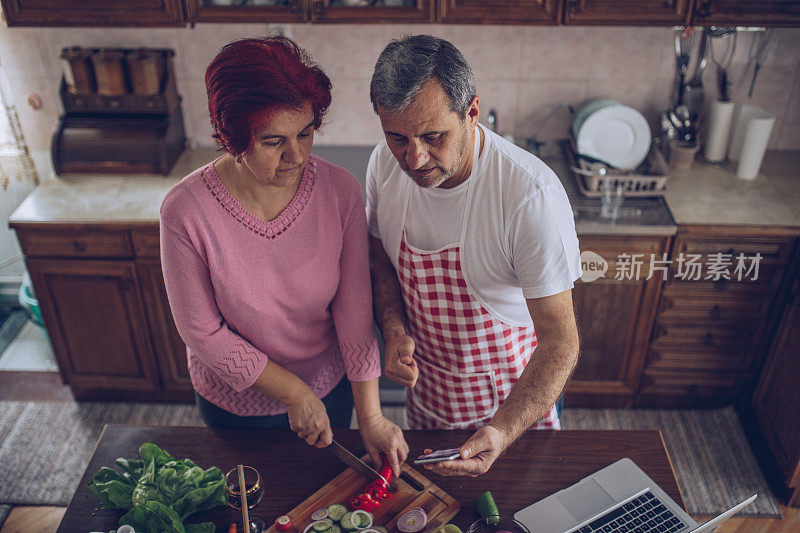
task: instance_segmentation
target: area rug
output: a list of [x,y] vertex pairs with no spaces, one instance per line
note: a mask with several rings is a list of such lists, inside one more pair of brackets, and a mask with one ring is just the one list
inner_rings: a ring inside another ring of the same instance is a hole
[[[109,424],[191,426],[203,425],[192,404],[157,404],[89,402],[28,402],[0,401],[0,504],[49,505],[67,505],[84,471],[103,426]],[[632,430],[661,429],[689,513],[694,516],[716,515],[756,491],[760,497],[741,514],[747,516],[780,518],[781,514],[747,444],[734,409],[727,408],[715,410],[683,410],[565,409],[561,416],[564,429],[624,429]],[[403,407],[386,407],[385,414],[402,425]]]

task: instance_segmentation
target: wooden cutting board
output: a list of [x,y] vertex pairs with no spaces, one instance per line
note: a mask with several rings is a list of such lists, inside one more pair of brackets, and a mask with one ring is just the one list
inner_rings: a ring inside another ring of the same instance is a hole
[[[392,498],[382,500],[381,506],[373,512],[375,525],[386,527],[390,533],[397,532],[397,518],[406,511],[415,507],[422,507],[429,518],[424,531],[429,531],[445,524],[460,511],[460,504],[443,490],[410,466],[402,464],[400,478],[397,482],[398,490],[392,493]],[[347,503],[349,499],[363,491],[370,481],[351,468],[347,468],[340,474],[286,514],[290,517],[295,531],[300,533],[312,522],[310,515],[318,509],[338,503],[350,508]],[[267,531],[271,533],[279,533],[273,524]],[[368,460],[367,455],[361,460]]]

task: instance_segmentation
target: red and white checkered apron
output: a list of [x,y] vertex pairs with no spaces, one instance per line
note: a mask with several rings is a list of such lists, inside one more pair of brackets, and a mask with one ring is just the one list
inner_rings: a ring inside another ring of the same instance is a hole
[[[398,272],[410,333],[415,342],[415,358],[419,367],[419,378],[414,388],[407,391],[406,408],[406,421],[408,429],[476,429],[488,423],[521,375],[537,344],[534,328],[508,325],[491,315],[471,293],[465,278],[460,257],[466,224],[463,220],[460,242],[432,252],[419,250],[407,243],[404,228],[401,237],[398,265]],[[561,429],[557,413],[554,405],[535,425],[531,429]],[[466,212],[469,212],[473,183],[470,182]],[[407,192],[401,227],[405,226],[408,197]]]

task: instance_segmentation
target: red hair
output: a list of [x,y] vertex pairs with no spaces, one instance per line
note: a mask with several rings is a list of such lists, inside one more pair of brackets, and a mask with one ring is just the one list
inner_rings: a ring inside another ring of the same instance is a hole
[[208,66],[205,77],[209,111],[214,139],[224,150],[233,155],[245,153],[252,149],[254,130],[280,108],[299,109],[309,102],[314,112],[314,128],[318,129],[331,102],[331,82],[325,74],[295,42],[285,37],[242,39],[225,45]]

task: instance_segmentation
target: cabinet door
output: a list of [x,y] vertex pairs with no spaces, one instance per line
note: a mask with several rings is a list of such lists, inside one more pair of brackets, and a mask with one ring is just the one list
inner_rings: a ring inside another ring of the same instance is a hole
[[136,391],[156,391],[160,386],[149,341],[146,322],[139,295],[138,279],[132,261],[71,260],[41,259],[27,259],[28,268],[55,354],[64,379],[72,386],[78,398],[82,389]]
[[1,0],[8,26],[138,26],[142,27],[161,26],[185,26],[182,0],[96,0],[92,1],[80,0]]
[[792,291],[789,304],[785,309],[780,325],[752,400],[752,407],[762,431],[787,485],[800,489],[800,479],[794,479],[800,463],[800,385],[800,316],[800,279],[796,279]]
[[577,282],[573,291],[573,296],[581,343],[581,357],[565,394],[565,404],[572,406],[626,406],[631,404],[638,386],[656,305],[663,278],[657,274],[648,280],[644,268],[641,276],[630,279],[615,279],[618,268],[617,258],[622,254],[642,254],[648,266],[651,253],[660,259],[668,244],[667,238],[649,237],[616,237],[580,236],[581,252],[591,251],[603,257],[609,263],[605,276],[590,282]]
[[422,23],[434,21],[435,0],[381,0],[366,2],[347,0],[308,0],[311,4],[311,18],[313,22],[355,23],[359,22],[378,23],[384,22],[391,23]]
[[564,19],[564,24],[587,25],[682,25],[687,23],[690,17],[690,0],[565,0]]
[[448,23],[515,24],[557,24],[559,20],[561,0],[440,0],[438,21]]
[[758,25],[781,26],[800,26],[800,0],[698,0],[694,12],[693,24],[706,25]]
[[250,0],[242,1],[220,0],[184,0],[187,13],[187,18],[190,23],[201,22],[255,22],[278,23],[300,23],[308,21],[308,13],[307,0]]
[[192,391],[187,364],[186,347],[179,335],[172,316],[163,279],[160,261],[156,260],[138,260],[137,265],[137,271],[139,276],[142,295],[153,341],[154,355],[159,368],[164,389],[182,391]]

